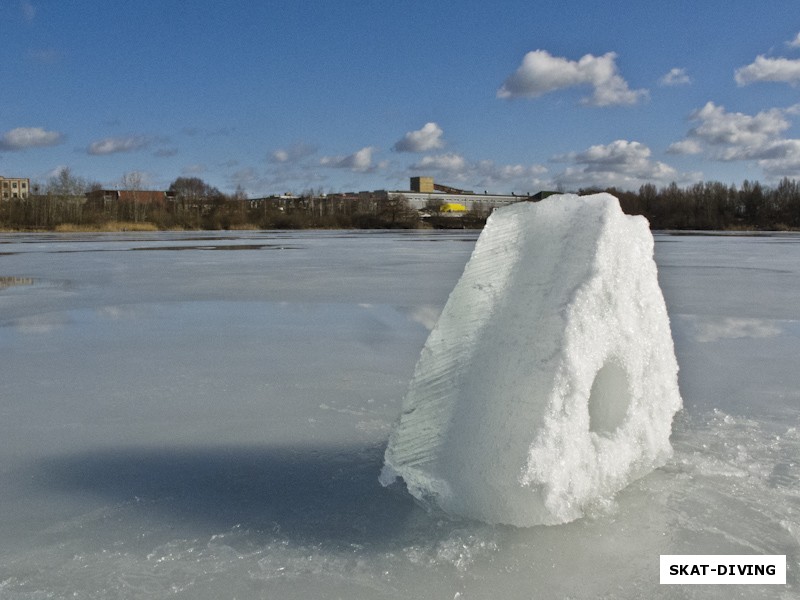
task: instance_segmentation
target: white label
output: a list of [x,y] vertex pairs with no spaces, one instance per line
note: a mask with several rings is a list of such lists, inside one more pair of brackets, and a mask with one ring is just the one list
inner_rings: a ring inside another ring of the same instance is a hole
[[786,555],[660,555],[660,584],[786,584]]

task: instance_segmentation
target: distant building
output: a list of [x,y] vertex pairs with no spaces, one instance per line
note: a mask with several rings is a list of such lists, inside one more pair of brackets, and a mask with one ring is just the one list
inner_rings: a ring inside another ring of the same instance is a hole
[[550,191],[541,191],[529,197],[529,200],[534,201],[540,201],[550,196],[555,195],[562,192]]
[[431,207],[438,207],[450,205],[460,205],[466,210],[481,210],[490,211],[497,208],[529,199],[527,195],[477,193],[436,183],[432,177],[411,177],[409,191],[378,191],[373,194],[385,197],[401,197],[407,201],[410,207],[420,210]]
[[0,175],[0,192],[3,200],[7,200],[15,198],[27,198],[30,191],[30,180],[27,178],[6,178]]
[[97,206],[107,206],[114,203],[134,203],[150,205],[164,205],[167,200],[174,200],[175,196],[173,192],[167,191],[139,190],[123,190],[101,189],[91,191],[86,194],[87,200],[91,203]]
[[409,207],[422,212],[424,216],[435,213],[445,216],[462,216],[469,211],[488,213],[497,208],[524,201],[540,200],[557,192],[541,191],[534,195],[522,194],[491,194],[487,192],[479,193],[436,183],[433,177],[424,177],[416,176],[410,178],[410,190],[385,190],[333,193],[320,196],[321,197],[284,195],[249,199],[250,207],[255,207],[270,204],[284,209],[290,206],[297,208],[309,208],[323,203],[344,205],[348,203],[354,206],[359,205],[361,209],[377,209],[382,203],[392,199],[404,199]]

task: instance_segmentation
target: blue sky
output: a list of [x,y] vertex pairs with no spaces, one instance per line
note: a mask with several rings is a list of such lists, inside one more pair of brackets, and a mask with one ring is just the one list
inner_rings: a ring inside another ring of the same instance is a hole
[[61,168],[108,187],[117,186],[125,173],[139,173],[148,188],[165,188],[179,176],[199,177],[229,193],[240,184],[251,197],[285,192],[407,189],[410,175],[427,175],[454,186],[483,191],[532,193],[542,189],[572,190],[593,185],[636,189],[645,182],[684,185],[707,179],[739,184],[746,178],[772,184],[785,176],[800,178],[800,17],[796,1],[678,0],[666,3],[634,1],[386,1],[226,2],[155,0],[3,0],[0,4],[0,175],[29,177],[43,183]]

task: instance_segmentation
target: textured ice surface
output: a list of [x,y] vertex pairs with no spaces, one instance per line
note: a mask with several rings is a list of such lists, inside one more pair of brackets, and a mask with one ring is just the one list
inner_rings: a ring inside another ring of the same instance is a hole
[[106,599],[341,598],[353,600],[569,598],[575,600],[687,599],[730,600],[732,586],[705,586],[700,593],[658,584],[659,554],[786,554],[787,586],[748,586],[747,600],[800,597],[800,314],[800,234],[654,235],[659,278],[670,316],[684,407],[673,423],[673,456],[664,466],[632,483],[589,517],[556,527],[515,528],[441,517],[421,510],[409,495],[383,489],[375,478],[421,349],[473,251],[478,234],[469,231],[305,232],[175,232],[100,234],[0,234],[0,276],[33,280],[0,290],[0,599],[60,598]]
[[671,453],[669,439],[673,415],[681,406],[677,380],[677,366],[666,308],[657,278],[652,237],[645,218],[624,215],[613,195],[601,194],[585,197],[559,195],[536,204],[522,203],[494,212],[479,239],[473,254],[424,347],[406,397],[403,412],[388,444],[381,480],[386,486],[400,475],[413,496],[453,514],[490,522],[525,526],[562,523],[581,517],[589,506],[606,501],[632,481],[664,463]]

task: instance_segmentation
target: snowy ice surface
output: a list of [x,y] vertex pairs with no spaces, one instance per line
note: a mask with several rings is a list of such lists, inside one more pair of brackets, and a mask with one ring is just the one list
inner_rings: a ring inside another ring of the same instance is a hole
[[[794,599],[800,594],[800,318],[800,235],[655,235],[655,258],[672,329],[684,407],[673,423],[673,457],[576,521],[561,525],[519,528],[445,517],[421,509],[407,492],[382,487],[377,480],[387,443],[423,345],[472,252],[478,234],[471,232],[297,232],[61,234],[0,234],[0,599],[274,599],[532,599]],[[787,586],[659,586],[659,554],[787,554]]]
[[673,416],[681,406],[674,349],[667,314],[653,258],[653,239],[645,219],[623,215],[617,199],[607,193],[591,196],[557,195],[538,203],[522,203],[496,211],[489,220],[419,359],[398,426],[390,438],[381,481],[387,485],[400,475],[414,496],[454,514],[490,522],[523,526],[562,523],[581,517],[587,506],[606,501],[633,480],[663,464],[672,452],[669,440]]

